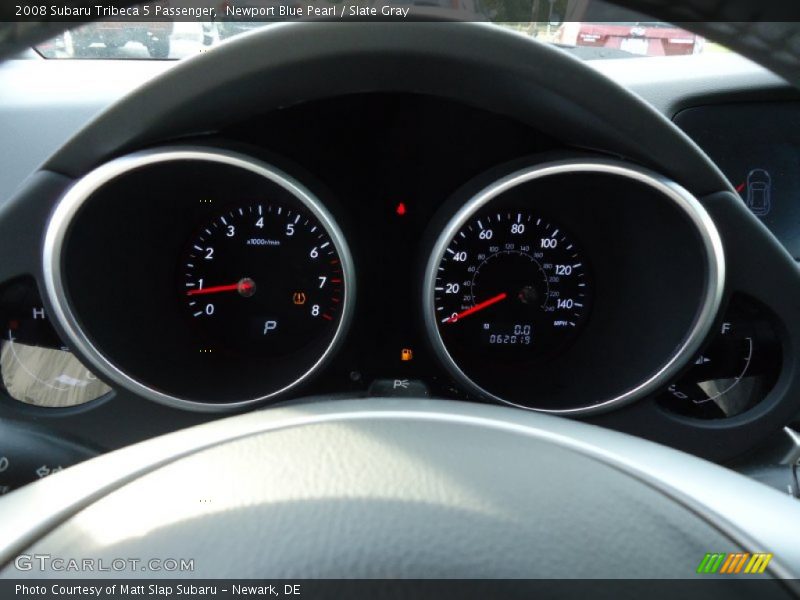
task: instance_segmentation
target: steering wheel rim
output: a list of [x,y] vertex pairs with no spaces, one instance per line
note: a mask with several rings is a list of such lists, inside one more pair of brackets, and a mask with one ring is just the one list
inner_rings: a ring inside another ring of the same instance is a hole
[[[515,537],[507,527],[477,526],[478,536],[453,532],[451,516],[469,530],[471,509],[520,529],[524,515],[544,526],[542,535],[573,537],[590,519],[600,528],[619,525],[620,514],[627,520],[627,536],[635,540],[639,531],[666,544],[665,561],[636,560],[630,551],[591,567],[572,569],[572,577],[653,577],[652,565],[660,562],[659,577],[691,578],[702,556],[698,549],[712,543],[708,551],[769,551],[774,555],[766,573],[777,578],[797,578],[800,552],[795,541],[800,530],[795,501],[731,471],[679,452],[634,437],[569,420],[500,407],[443,401],[382,399],[351,401],[323,400],[305,405],[240,415],[153,439],[81,464],[18,491],[5,500],[0,525],[7,535],[0,550],[1,577],[53,576],[54,572],[21,572],[13,566],[16,556],[46,553],[59,556],[150,556],[157,551],[196,558],[210,577],[296,577],[305,571],[320,577],[443,576],[441,565],[455,565],[449,576],[478,577],[569,577],[571,572],[552,566],[566,560],[573,545],[540,545],[521,529]],[[407,556],[421,540],[414,536],[394,540],[399,553],[375,554],[386,538],[371,535],[397,520],[387,506],[405,506],[403,526],[437,541],[425,556],[443,560],[429,569],[414,560],[394,565],[369,558]],[[248,509],[284,507],[311,501],[314,512],[330,517],[322,531],[278,512],[276,519],[256,520]],[[276,542],[281,552],[258,552],[253,540],[264,540],[264,522],[277,523],[292,534]],[[472,576],[446,557],[459,556],[465,541],[488,567],[475,571],[477,563],[466,561]],[[559,502],[559,514],[543,516],[532,511],[540,498]],[[513,562],[512,554],[527,547],[531,560]],[[308,557],[292,570],[280,557]],[[175,543],[167,548],[157,531],[164,526]],[[237,460],[231,481],[222,475],[231,459]],[[191,477],[199,465],[219,487],[200,477]],[[227,488],[232,480],[256,482],[253,486]],[[567,502],[565,492],[579,492],[580,502]],[[516,451],[500,466],[495,459],[512,449]],[[481,493],[492,480],[498,493]],[[553,450],[557,452],[560,469],[552,469]],[[612,499],[623,510],[609,515]],[[129,577],[153,577],[152,573],[130,572]],[[681,514],[677,521],[666,515],[674,508]],[[228,519],[239,513],[248,525]],[[663,535],[677,526],[682,535]],[[541,481],[546,469],[556,479]],[[626,491],[620,496],[618,485],[624,479]],[[603,507],[603,519],[592,508]],[[121,507],[130,508],[121,520]]]

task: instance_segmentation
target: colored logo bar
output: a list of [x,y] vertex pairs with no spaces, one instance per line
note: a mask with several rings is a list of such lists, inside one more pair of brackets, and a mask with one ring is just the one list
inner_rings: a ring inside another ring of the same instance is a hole
[[699,574],[760,574],[764,573],[773,556],[773,553],[706,553],[695,571]]

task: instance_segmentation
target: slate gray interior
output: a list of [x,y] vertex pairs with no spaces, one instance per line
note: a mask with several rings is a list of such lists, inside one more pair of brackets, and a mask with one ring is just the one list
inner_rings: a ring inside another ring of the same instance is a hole
[[[362,95],[411,94],[442,99],[533,127],[563,148],[604,159],[623,160],[660,173],[688,190],[719,233],[725,261],[724,298],[745,293],[773,318],[781,349],[779,375],[764,400],[747,412],[718,422],[684,418],[663,410],[651,396],[581,423],[479,402],[383,398],[378,393],[354,399],[335,386],[322,396],[285,395],[283,405],[223,419],[148,402],[123,385],[98,403],[48,416],[1,401],[0,415],[91,442],[102,455],[14,492],[1,500],[0,528],[7,533],[0,546],[1,577],[21,576],[9,563],[18,552],[89,553],[96,557],[146,553],[156,546],[175,554],[195,553],[210,577],[510,577],[609,576],[688,577],[708,549],[774,552],[767,577],[799,578],[800,509],[795,499],[708,461],[729,462],[769,446],[797,417],[799,408],[800,275],[795,258],[745,205],[719,167],[672,119],[683,108],[716,103],[799,100],[795,89],[755,66],[735,59],[718,63],[711,78],[675,72],[648,83],[640,65],[585,65],[557,50],[478,24],[414,23],[294,23],[252,34],[177,66],[124,66],[143,86],[134,90],[129,79],[99,83],[70,103],[46,96],[37,106],[25,103],[32,81],[52,68],[43,61],[7,61],[0,68],[0,124],[28,137],[0,183],[0,282],[32,275],[41,289],[49,276],[41,248],[53,210],[73,183],[112,158],[186,139],[225,147],[238,127],[309,104]],[[764,29],[704,27],[754,56],[763,58]],[[800,80],[786,37],[779,38],[771,64],[795,82]],[[90,62],[68,66],[71,75],[42,84],[47,90],[73,86],[73,75],[105,73],[108,67]],[[62,320],[53,325],[86,364],[97,364]],[[258,552],[265,538],[282,538],[281,553]],[[57,293],[44,298],[49,313],[59,314]],[[124,523],[116,517],[133,506],[139,510]],[[708,330],[722,325],[722,313],[708,320]],[[592,560],[567,561],[583,551]],[[787,581],[785,594],[799,594]]]

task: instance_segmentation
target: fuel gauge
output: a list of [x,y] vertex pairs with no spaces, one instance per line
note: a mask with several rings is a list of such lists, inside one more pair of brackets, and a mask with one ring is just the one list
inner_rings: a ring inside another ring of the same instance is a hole
[[33,279],[20,279],[0,289],[0,376],[3,388],[10,397],[24,403],[42,407],[68,407],[80,405],[98,398],[110,392],[110,388],[86,369],[64,345],[50,323]]
[[744,297],[737,296],[732,301],[719,328],[716,336],[702,353],[695,358],[693,365],[683,378],[669,386],[659,401],[665,407],[680,414],[705,419],[729,418],[745,412],[763,400],[776,381],[780,365],[781,352],[776,333],[766,312]]

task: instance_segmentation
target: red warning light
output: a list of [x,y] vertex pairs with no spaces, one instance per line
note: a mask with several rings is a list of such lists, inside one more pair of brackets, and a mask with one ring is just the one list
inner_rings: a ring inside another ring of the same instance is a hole
[[403,202],[399,202],[396,207],[395,211],[398,216],[403,216],[406,214],[407,210],[406,206]]

